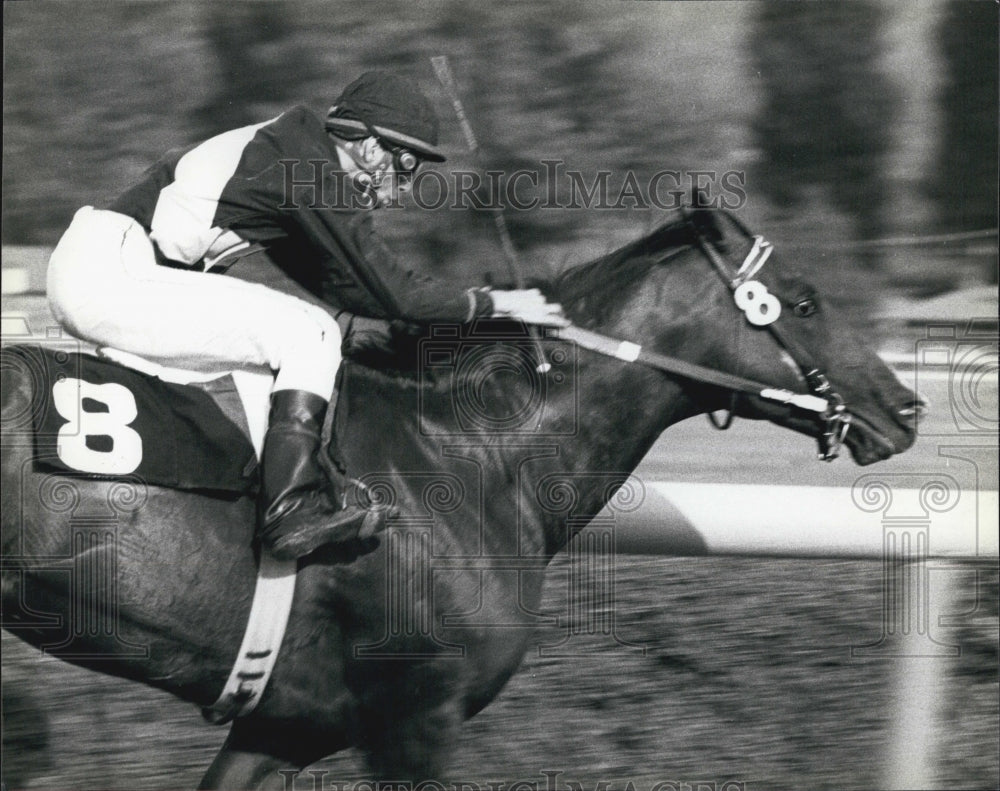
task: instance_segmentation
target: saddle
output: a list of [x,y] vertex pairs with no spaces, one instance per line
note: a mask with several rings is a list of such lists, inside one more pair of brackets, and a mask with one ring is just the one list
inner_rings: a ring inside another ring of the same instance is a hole
[[171,369],[143,370],[139,357],[137,367],[128,367],[133,356],[115,352],[104,357],[80,352],[67,352],[38,345],[19,345],[4,348],[5,366],[30,372],[30,425],[36,468],[83,477],[111,479],[140,478],[149,484],[187,490],[251,494],[257,488],[257,459],[244,403],[232,373],[183,384],[156,375]]
[[[26,371],[31,384],[30,403],[25,410],[31,415],[30,431],[37,468],[84,477],[107,479],[141,478],[146,484],[209,493],[255,494],[258,484],[257,460],[266,428],[273,374],[268,370],[238,370],[208,374],[166,367],[119,350],[101,349],[95,354],[67,351],[39,345],[17,345],[4,348],[5,368]],[[362,360],[392,354],[395,333],[389,322],[344,314],[338,317],[344,337],[343,356]]]

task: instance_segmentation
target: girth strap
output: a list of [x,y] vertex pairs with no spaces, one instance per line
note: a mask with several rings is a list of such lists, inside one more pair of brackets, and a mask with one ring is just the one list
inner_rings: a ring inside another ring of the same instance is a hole
[[236,660],[223,690],[216,702],[202,710],[203,717],[214,724],[226,723],[236,717],[248,714],[255,708],[263,694],[272,673],[284,635],[290,613],[296,580],[297,561],[279,561],[262,551],[254,595],[246,629]]

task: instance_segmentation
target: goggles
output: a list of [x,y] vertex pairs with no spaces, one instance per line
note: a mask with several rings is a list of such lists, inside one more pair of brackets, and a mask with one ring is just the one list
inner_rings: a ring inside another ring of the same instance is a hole
[[378,203],[377,191],[384,181],[389,161],[394,165],[395,177],[400,185],[404,185],[411,181],[423,160],[418,155],[408,148],[391,144],[380,138],[378,142],[386,155],[380,160],[379,164],[373,167],[365,163],[348,149],[347,154],[353,160],[360,170],[355,179],[364,196],[365,208],[374,208]]
[[416,172],[421,164],[421,160],[414,152],[407,148],[391,145],[381,140],[383,147],[387,147],[392,156],[394,168],[398,174],[405,176],[412,177]]

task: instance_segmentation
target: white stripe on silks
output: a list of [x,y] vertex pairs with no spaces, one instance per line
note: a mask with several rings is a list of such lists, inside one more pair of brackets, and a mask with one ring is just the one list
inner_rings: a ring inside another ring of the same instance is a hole
[[160,192],[152,220],[150,236],[167,258],[189,264],[199,261],[224,230],[213,226],[220,196],[235,172],[246,148],[260,128],[276,119],[226,132],[202,143],[183,155],[176,165],[174,181]]
[[[646,481],[645,498],[638,508],[625,512],[606,509],[600,517],[615,519],[618,551],[683,556],[705,555],[855,558],[882,559],[887,551],[887,530],[925,529],[928,557],[976,557],[996,559],[999,553],[995,518],[1000,499],[996,490],[963,491],[955,505],[942,512],[928,512],[923,528],[910,519],[903,523],[880,510],[868,511],[856,502],[851,487],[777,486]],[[920,514],[921,492],[918,488],[893,490],[893,509],[910,505]]]

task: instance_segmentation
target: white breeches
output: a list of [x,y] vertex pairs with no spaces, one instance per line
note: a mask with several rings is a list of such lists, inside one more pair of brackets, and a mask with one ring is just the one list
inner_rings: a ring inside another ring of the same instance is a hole
[[90,342],[136,354],[165,365],[208,371],[249,365],[268,367],[277,373],[274,389],[300,389],[330,399],[341,358],[341,331],[332,316],[320,308],[295,297],[227,276],[157,266],[152,245],[142,226],[123,214],[86,207],[79,210],[51,256],[47,284],[49,304],[56,319],[75,335]]

